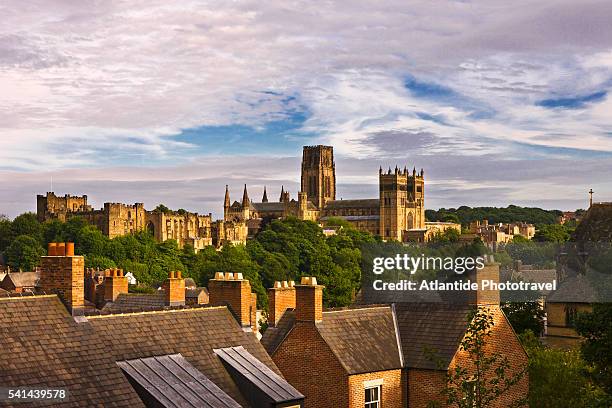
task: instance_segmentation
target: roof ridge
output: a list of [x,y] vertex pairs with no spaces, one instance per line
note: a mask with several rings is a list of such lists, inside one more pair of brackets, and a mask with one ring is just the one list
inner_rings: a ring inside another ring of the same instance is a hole
[[7,300],[18,300],[29,299],[42,298],[46,298],[59,297],[55,294],[50,294],[48,295],[36,295],[16,296],[12,296],[0,297],[0,301]]
[[324,310],[323,313],[336,313],[340,312],[361,311],[365,310],[386,309],[390,309],[390,305],[382,305],[378,306],[372,306],[368,307],[368,306],[352,308],[341,309],[339,310]]
[[159,310],[140,311],[136,312],[114,313],[95,315],[85,316],[89,319],[96,319],[112,317],[125,316],[137,315],[150,314],[175,313],[176,312],[187,312],[207,310],[227,309],[227,306],[212,306],[208,307],[204,307],[184,308],[179,309]]

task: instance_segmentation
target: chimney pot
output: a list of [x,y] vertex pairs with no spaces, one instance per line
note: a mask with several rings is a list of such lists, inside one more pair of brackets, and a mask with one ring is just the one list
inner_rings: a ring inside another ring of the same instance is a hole
[[291,280],[290,282],[289,280],[289,285],[292,289],[295,285],[295,281]]
[[277,281],[275,281],[274,284],[274,288],[280,288],[281,286],[281,282]]
[[74,243],[72,242],[68,242],[65,244],[65,248],[66,256],[74,256]]
[[310,285],[310,277],[309,277],[303,276],[305,277],[301,277],[301,285]]
[[282,287],[284,288],[288,288],[289,286],[287,281],[282,281]]
[[230,272],[226,272],[225,275],[225,280],[233,280],[233,274]]
[[215,279],[218,280],[224,280],[224,276],[223,272],[216,272],[215,275]]
[[57,250],[57,244],[55,243],[49,243],[48,246],[48,256],[56,256]]
[[59,256],[65,256],[65,243],[58,243],[57,246],[56,251],[56,255]]
[[234,273],[234,279],[237,280],[243,280],[243,274],[241,273]]
[[176,271],[176,278],[178,279],[182,279],[182,275],[181,271]]

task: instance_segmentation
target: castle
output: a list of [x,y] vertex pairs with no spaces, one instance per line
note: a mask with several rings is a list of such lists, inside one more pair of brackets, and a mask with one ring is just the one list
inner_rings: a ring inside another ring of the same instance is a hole
[[282,218],[292,216],[304,220],[325,221],[332,217],[344,219],[360,230],[379,235],[386,240],[409,241],[422,241],[427,239],[429,229],[425,224],[424,185],[424,171],[417,172],[415,167],[410,173],[406,167],[386,170],[379,168],[379,197],[370,199],[336,200],[336,176],[333,146],[304,146],[301,170],[301,189],[296,200],[290,198],[290,194],[282,189],[278,202],[269,202],[265,188],[261,202],[251,201],[245,184],[242,200],[231,203],[228,187],[226,186],[224,205],[224,221],[229,222],[246,222],[251,236],[256,233],[264,220]]
[[210,245],[219,247],[228,242],[235,244],[244,243],[261,229],[266,221],[290,217],[324,223],[331,218],[341,218],[353,225],[359,230],[380,236],[385,240],[424,242],[435,234],[451,227],[460,230],[460,225],[449,223],[431,223],[425,221],[425,185],[423,168],[418,173],[415,167],[411,172],[405,167],[386,170],[379,168],[379,196],[375,198],[345,200],[336,198],[336,176],[333,146],[304,146],[301,168],[301,187],[296,199],[292,199],[289,192],[282,188],[278,201],[269,201],[265,187],[261,202],[251,201],[245,184],[241,201],[231,202],[228,185],[225,191],[223,220],[212,221],[212,214],[202,215],[181,210],[175,211],[164,209],[146,210],[142,204],[105,203],[103,208],[95,209],[87,203],[87,196],[57,196],[52,192],[37,196],[37,215],[40,222],[55,219],[64,221],[73,216],[81,217],[111,238],[147,230],[160,242],[174,238],[181,248],[186,244],[192,245],[196,251]]
[[156,209],[151,211],[145,210],[143,203],[136,203],[132,205],[120,203],[105,203],[102,209],[95,209],[87,203],[87,195],[79,196],[66,195],[62,197],[55,195],[52,191],[46,194],[37,196],[37,217],[40,222],[56,219],[63,222],[72,217],[77,216],[85,219],[88,223],[97,227],[103,234],[111,239],[145,230],[149,231],[159,243],[173,238],[181,248],[186,244],[193,246],[196,251],[210,245],[221,246],[223,242],[243,242],[246,236],[246,225],[222,221],[212,222],[212,214],[202,215],[181,210],[175,211]]

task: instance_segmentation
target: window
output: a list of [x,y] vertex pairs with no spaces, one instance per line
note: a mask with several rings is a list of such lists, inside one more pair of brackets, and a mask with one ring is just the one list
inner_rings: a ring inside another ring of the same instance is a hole
[[365,408],[381,408],[381,385],[377,385],[369,388],[365,388]]

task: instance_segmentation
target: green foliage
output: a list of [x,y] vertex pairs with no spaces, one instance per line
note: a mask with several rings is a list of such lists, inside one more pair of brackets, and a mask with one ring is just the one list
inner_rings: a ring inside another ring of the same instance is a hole
[[444,221],[457,222],[468,226],[470,222],[474,221],[487,219],[491,223],[509,223],[522,221],[533,224],[555,224],[562,212],[557,210],[548,210],[511,205],[505,208],[489,207],[472,207],[462,206],[456,209],[454,208],[434,210],[426,210],[426,218],[430,221]]
[[540,334],[544,328],[544,322],[545,312],[538,302],[509,302],[502,305],[503,310],[515,331],[519,335],[527,331]]
[[586,339],[581,346],[581,352],[584,360],[593,365],[594,369],[592,373],[592,378],[605,389],[608,394],[612,395],[612,304],[607,303],[605,304],[594,304],[592,313],[580,313],[576,321],[576,328],[578,333]]
[[117,267],[116,263],[111,259],[103,256],[95,255],[85,255],[85,268],[98,268],[101,270],[103,270]]
[[27,235],[20,235],[12,241],[10,245],[6,248],[5,253],[8,265],[14,270],[32,271],[39,263],[40,257],[44,255],[45,251],[37,239]]
[[610,406],[610,400],[603,390],[591,382],[588,375],[590,368],[581,357],[579,352],[575,350],[566,351],[544,347],[533,333],[528,330],[521,335],[521,340],[529,356],[529,376],[530,382],[529,403],[530,407],[555,408],[566,408],[581,407],[602,408]]
[[569,241],[574,230],[575,229],[566,225],[555,224],[550,225],[538,225],[536,229],[536,233],[534,237],[534,241],[544,242],[548,242],[561,243]]
[[160,204],[153,210],[159,212],[166,214],[168,214],[172,212],[168,207],[163,204]]
[[[519,367],[512,368],[507,357],[499,353],[488,351],[486,347],[487,338],[491,335],[494,324],[494,317],[489,308],[478,308],[469,319],[468,325],[465,335],[460,344],[460,350],[465,351],[469,357],[469,362],[467,366],[457,365],[447,373],[446,387],[443,391],[447,401],[448,406],[462,408],[482,408],[491,406],[514,385],[524,377],[526,370]],[[520,398],[513,401],[509,406],[522,406],[527,402]]]

